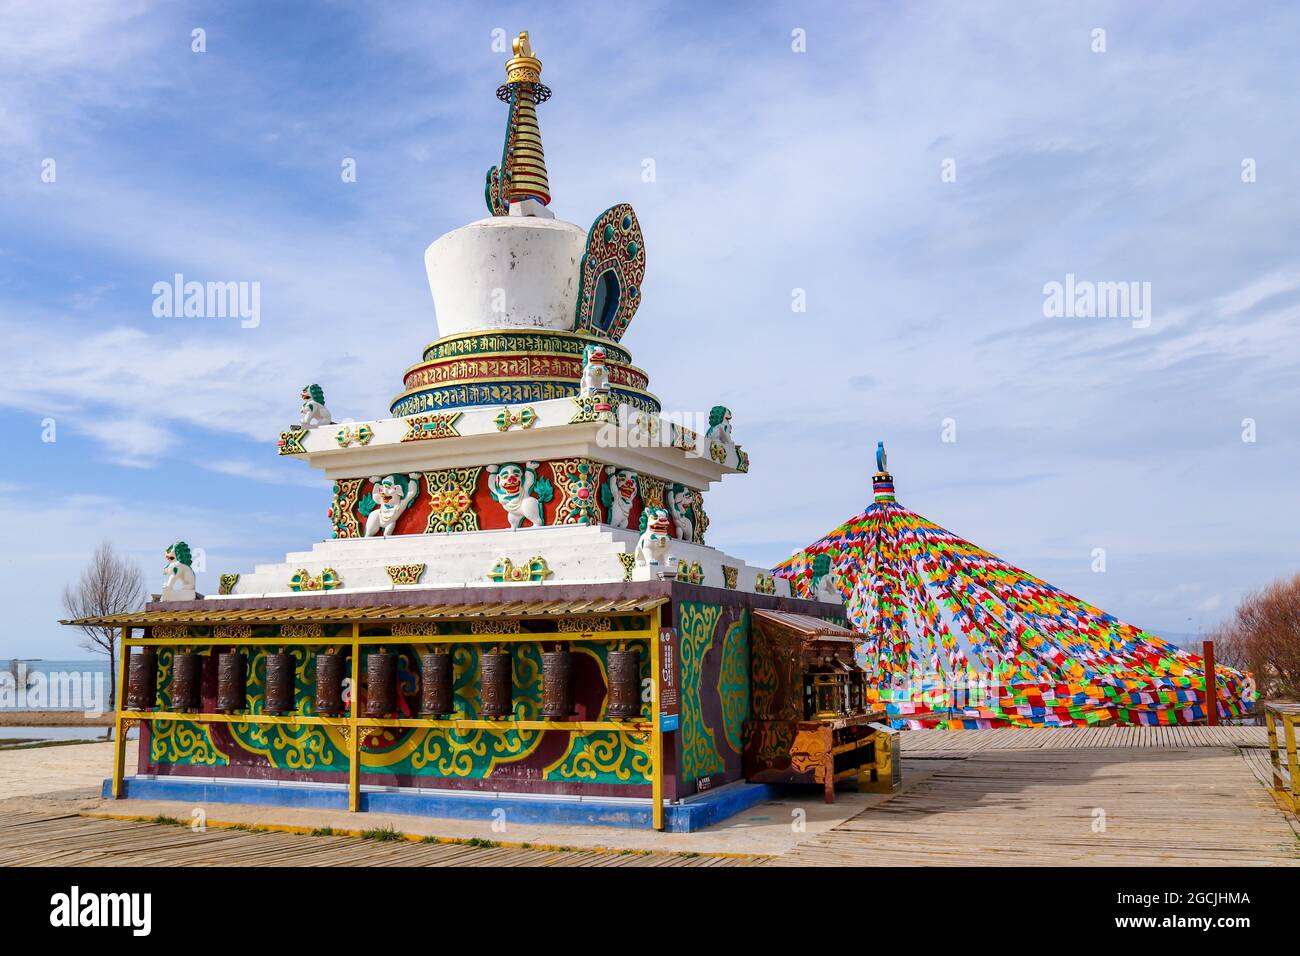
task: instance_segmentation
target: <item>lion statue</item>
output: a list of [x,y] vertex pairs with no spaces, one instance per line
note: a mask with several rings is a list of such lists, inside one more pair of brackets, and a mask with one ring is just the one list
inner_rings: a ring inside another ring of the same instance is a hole
[[706,433],[706,438],[726,444],[734,444],[732,433],[732,412],[725,406],[717,405],[711,409],[709,417],[709,427]]
[[670,518],[667,509],[656,507],[647,507],[643,512],[641,518],[641,534],[634,553],[636,566],[660,567],[667,564],[672,539]]
[[326,406],[322,387],[317,384],[305,385],[301,390],[301,397],[303,401],[301,409],[301,425],[306,428],[332,424],[332,417]]
[[163,600],[181,600],[193,598],[196,586],[196,577],[192,567],[192,551],[186,542],[179,541],[165,549],[164,583],[161,596]]
[[609,383],[606,365],[607,355],[604,346],[597,344],[590,344],[585,347],[583,354],[583,368],[580,385],[579,396],[586,397],[607,394],[609,390]]

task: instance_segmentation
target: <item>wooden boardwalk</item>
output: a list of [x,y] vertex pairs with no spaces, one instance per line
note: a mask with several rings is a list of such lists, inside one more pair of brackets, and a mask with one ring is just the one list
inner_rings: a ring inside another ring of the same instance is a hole
[[970,730],[909,730],[901,733],[902,751],[907,756],[962,755],[991,751],[1134,748],[1173,749],[1214,747],[1268,747],[1267,732],[1263,726],[1229,727],[1177,726],[1173,727],[1100,727]]
[[[775,865],[824,866],[863,865],[1001,865],[1176,866],[1231,865],[1300,866],[1300,843],[1293,825],[1256,780],[1241,752],[1225,747],[1133,747],[1109,749],[1082,745],[1067,749],[989,747],[958,759],[915,787],[813,838],[771,862]],[[1025,731],[1007,731],[1007,736],[1023,736]]]
[[753,865],[763,859],[699,854],[487,847],[464,843],[431,843],[214,828],[195,834],[188,826],[92,818],[73,814],[25,813],[0,816],[0,866],[310,866],[511,867],[516,866],[567,867],[703,867]]

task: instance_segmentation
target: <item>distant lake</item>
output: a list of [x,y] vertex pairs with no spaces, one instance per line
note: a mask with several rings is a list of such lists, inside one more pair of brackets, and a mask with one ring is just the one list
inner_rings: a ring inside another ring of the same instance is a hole
[[98,709],[106,710],[110,683],[110,670],[107,657],[78,660],[0,660],[0,711],[56,710],[79,711]]

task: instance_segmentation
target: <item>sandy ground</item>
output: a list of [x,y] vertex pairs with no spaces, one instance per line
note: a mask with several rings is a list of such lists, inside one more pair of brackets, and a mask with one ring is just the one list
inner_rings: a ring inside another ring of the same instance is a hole
[[[112,743],[93,743],[22,751],[0,752],[0,814],[33,810],[58,810],[151,818],[160,814],[190,821],[196,808],[201,808],[209,824],[231,823],[304,828],[367,829],[387,826],[406,834],[541,845],[760,855],[778,854],[890,797],[841,789],[834,805],[824,804],[820,789],[809,788],[807,793],[761,804],[710,829],[692,834],[668,834],[609,827],[584,827],[505,824],[505,829],[494,830],[490,821],[453,820],[400,815],[221,804],[194,804],[166,801],[109,801],[99,797],[101,782],[112,773]],[[904,792],[951,762],[932,759],[904,764]],[[135,764],[135,742],[128,746],[128,769]]]
[[111,713],[90,717],[79,711],[18,711],[6,710],[0,712],[0,726],[10,727],[15,726],[66,727],[106,727],[114,725],[114,717]]

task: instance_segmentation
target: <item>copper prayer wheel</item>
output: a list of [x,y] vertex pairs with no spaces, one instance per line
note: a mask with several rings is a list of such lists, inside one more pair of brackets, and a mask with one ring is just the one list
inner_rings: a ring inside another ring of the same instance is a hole
[[318,715],[341,715],[345,710],[342,699],[345,659],[343,655],[332,653],[323,653],[316,656],[316,695],[315,708]]
[[395,654],[383,652],[371,652],[367,658],[367,689],[365,715],[371,717],[383,717],[397,712],[396,696],[397,688],[397,659]]
[[512,663],[510,654],[496,652],[484,653],[480,658],[481,676],[480,699],[480,713],[482,717],[493,718],[508,717],[513,713],[512,698]]
[[295,706],[295,658],[289,653],[273,653],[266,656],[266,691],[265,710],[269,713],[284,713],[293,711]]
[[128,682],[126,690],[126,709],[136,711],[147,710],[156,707],[157,679],[157,660],[154,648],[145,646],[133,653],[126,647],[123,652],[129,654],[128,669]]
[[567,651],[557,650],[552,652],[544,652],[542,656],[543,666],[543,693],[541,713],[544,718],[568,718],[574,713],[573,674],[573,654]]
[[607,657],[608,689],[607,717],[615,719],[633,719],[641,717],[641,682],[638,650],[610,650]]
[[230,712],[244,709],[246,705],[247,690],[246,685],[246,658],[241,652],[224,652],[218,655],[217,711]]
[[175,653],[173,663],[173,674],[170,692],[172,709],[178,711],[197,710],[201,708],[202,658],[198,653]]
[[424,657],[422,663],[422,680],[421,713],[432,716],[442,716],[452,714],[454,709],[452,654],[443,652],[433,652]]

